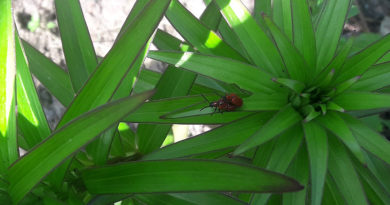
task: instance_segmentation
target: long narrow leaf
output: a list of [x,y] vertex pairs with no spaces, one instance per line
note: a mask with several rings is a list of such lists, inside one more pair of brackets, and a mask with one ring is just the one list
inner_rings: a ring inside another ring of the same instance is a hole
[[308,67],[306,63],[304,58],[293,44],[291,40],[289,40],[287,36],[283,34],[275,24],[268,17],[264,17],[264,19],[273,36],[280,53],[286,66],[287,71],[291,78],[303,82],[308,82],[311,71],[312,68]]
[[326,185],[325,183],[324,192],[324,197],[322,203],[326,205],[341,205],[346,204],[346,203],[342,195],[337,187],[336,183],[335,183],[333,178],[329,175],[331,174],[327,174]]
[[[57,126],[59,128],[70,120],[87,111],[107,102],[111,97],[131,65],[136,61],[137,57],[143,50],[143,48],[162,17],[162,15],[168,5],[169,0],[164,0],[160,1],[150,2],[143,12],[130,24],[110,51],[102,61],[96,70],[91,76],[87,83],[81,90],[68,109]],[[142,36],[138,33],[142,30]],[[127,49],[131,46],[131,50]]]
[[259,67],[263,68],[271,74],[278,77],[286,76],[284,65],[281,57],[276,47],[273,43],[267,36],[263,30],[258,25],[244,5],[238,0],[232,0],[228,1],[222,0],[216,0],[215,2],[217,3],[223,15],[237,35],[248,53],[252,61]]
[[354,160],[354,165],[357,171],[361,177],[363,182],[367,184],[370,188],[371,190],[372,188],[378,197],[379,197],[383,204],[390,204],[390,192],[389,194],[374,175],[375,174],[371,173],[369,169],[368,169],[359,162],[360,161]]
[[219,25],[222,18],[222,16],[219,12],[219,9],[215,2],[210,2],[205,9],[200,17],[200,21],[210,29],[214,31],[216,31],[217,30]]
[[387,63],[378,64],[374,66],[373,66],[365,72],[359,80],[359,81],[352,85],[350,89],[358,91],[374,91],[379,89],[390,85],[390,83],[388,80],[390,77],[390,64],[389,62]]
[[329,136],[329,157],[328,164],[330,173],[334,179],[340,192],[348,203],[355,204],[368,204],[361,184],[358,177],[357,173],[356,173],[349,155],[343,144],[340,143],[336,137]]
[[255,0],[254,3],[254,17],[256,21],[260,24],[261,20],[262,22],[262,16],[261,16],[264,12],[267,15],[271,15],[272,9],[272,4],[271,0]]
[[358,142],[354,136],[344,120],[337,113],[333,111],[329,111],[326,115],[318,117],[315,122],[317,122],[325,128],[335,134],[351,151],[362,163],[364,163],[364,159],[362,151],[360,146]]
[[163,50],[170,50],[189,51],[194,49],[187,43],[180,40],[168,33],[159,29],[158,29],[153,39],[153,43],[158,49]]
[[305,146],[301,146],[301,147],[296,156],[295,159],[290,166],[286,173],[288,177],[289,176],[292,177],[302,184],[302,185],[306,187],[300,191],[291,193],[284,193],[283,196],[283,205],[305,204],[309,186],[309,164],[308,155]]
[[388,35],[375,42],[360,52],[351,57],[347,59],[336,79],[335,82],[337,84],[345,81],[356,76],[362,75],[366,70],[376,62],[385,54],[389,51],[390,43],[390,35]]
[[303,125],[305,133],[305,136],[307,147],[310,163],[311,188],[311,204],[316,205],[321,204],[327,168],[328,154],[328,148],[327,135],[324,129],[322,128],[314,122],[304,123]]
[[292,41],[293,35],[293,28],[291,2],[290,0],[275,0],[273,3],[272,18],[277,26],[281,29],[289,40]]
[[326,87],[333,81],[335,77],[334,75],[335,73],[339,73],[341,68],[345,62],[345,60],[348,56],[352,47],[354,40],[354,38],[350,38],[343,46],[343,47],[339,49],[339,51],[325,69],[322,69],[321,73],[319,74],[313,82],[315,82],[322,87]]
[[[196,78],[196,74],[185,70],[178,70],[173,67],[168,67],[160,79],[160,80],[156,86],[157,91],[155,95],[152,99],[156,100],[159,99],[168,97],[183,96],[187,94],[191,88]],[[138,142],[139,150],[142,154],[146,154],[154,150],[159,148],[162,144],[171,127],[170,125],[159,125],[145,124],[143,125],[139,125],[137,129],[137,134],[139,138]]]
[[170,195],[183,200],[200,205],[207,204],[214,204],[235,205],[244,205],[245,203],[225,194],[213,193],[175,193],[171,194],[168,195]]
[[369,153],[366,153],[367,166],[369,169],[375,176],[386,190],[389,194],[390,192],[390,179],[387,177],[389,172],[390,172],[390,165],[382,160],[376,157]]
[[97,135],[117,122],[138,106],[153,94],[152,92],[148,92],[136,96],[127,98],[111,103],[89,112],[68,123],[68,124],[55,132],[45,141],[23,157],[11,167],[9,177],[11,185],[9,191],[15,203],[19,202],[44,176],[64,160],[70,156],[76,151],[90,141]]
[[248,98],[244,98],[242,107],[239,109],[246,110],[252,110],[256,111],[258,110],[262,111],[269,110],[279,110],[283,108],[288,102],[288,98],[287,94],[283,93],[266,94],[260,93],[255,93]]
[[22,40],[23,44],[24,50],[28,59],[29,67],[32,73],[49,91],[55,97],[66,107],[71,103],[75,95],[70,79],[69,75],[61,68],[33,47],[28,43]]
[[[124,119],[125,121],[130,122],[139,122],[171,124],[173,123],[180,124],[218,124],[230,122],[253,113],[250,112],[228,112],[221,114],[210,116],[210,113],[206,111],[203,115],[200,111],[201,108],[208,105],[208,102],[201,96],[198,95],[196,96],[178,97],[159,100],[148,102],[135,111],[132,115]],[[173,115],[178,112],[177,116]],[[181,111],[185,113],[179,112]]]
[[[107,102],[112,98],[116,90],[120,85],[121,81],[132,66],[137,62],[138,58],[144,51],[149,39],[156,28],[158,23],[161,19],[164,12],[169,4],[170,0],[162,0],[160,1],[150,1],[143,11],[128,25],[114,45],[92,74],[84,86],[80,91],[77,96],[72,102],[58,124],[56,129],[60,128],[65,124],[83,113]],[[67,168],[68,160],[51,174],[51,181],[58,186],[60,185],[64,177],[65,172]],[[142,30],[142,35],[139,34]]]
[[234,151],[234,154],[237,155],[246,151],[251,148],[255,147],[269,140],[278,135],[292,126],[297,123],[302,119],[301,115],[290,106],[292,105],[287,105],[282,109],[269,121],[262,127],[254,135],[249,138]]
[[254,92],[259,92],[274,93],[275,90],[280,90],[276,84],[271,80],[271,76],[265,72],[255,67],[241,62],[221,57],[204,55],[195,53],[185,52],[183,53],[173,52],[151,51],[147,56],[151,58],[169,63],[177,67],[181,67],[206,76],[229,83],[234,83],[238,85],[242,88]]
[[336,51],[339,40],[344,24],[347,14],[349,6],[351,1],[349,0],[342,1],[342,2],[330,0],[331,1],[325,1],[323,6],[323,10],[321,11],[321,15],[316,26],[315,32],[317,52],[317,69],[321,70],[323,68],[330,62],[334,55]]
[[[294,126],[279,137],[275,143],[274,148],[267,164],[266,169],[272,170],[281,173],[285,173],[292,160],[293,160],[303,139],[303,134],[301,126]],[[263,204],[267,201],[271,194],[254,194],[251,201],[251,204]]]
[[166,13],[166,16],[171,23],[176,29],[183,37],[185,39],[202,53],[228,57],[241,61],[246,62],[246,61],[238,52],[233,49],[221,39],[219,37],[216,33],[206,27],[188,11],[186,10],[184,6],[180,4],[178,0],[172,0]]
[[181,157],[218,150],[226,148],[238,146],[241,143],[247,138],[255,133],[259,126],[263,125],[272,115],[272,113],[257,113],[245,118],[236,121],[226,125],[217,128],[211,131],[201,134],[196,137],[187,139],[171,145],[165,147],[159,150],[146,155],[143,159],[147,160],[154,159],[165,159]]
[[[184,70],[179,70],[173,67],[174,66],[169,66],[161,77],[156,86],[156,93],[152,99],[156,100],[164,98],[180,96],[184,96],[188,94],[195,81],[197,75],[192,72]],[[137,129],[138,143],[139,150],[141,154],[146,154],[154,150],[159,148],[162,144],[168,133],[171,128],[171,125],[162,125],[144,124],[140,124]],[[178,44],[175,38],[165,34],[165,40],[168,40],[169,43],[175,42],[175,44],[166,45],[168,43],[160,44],[160,49],[172,49],[180,51],[181,47],[181,43]]]
[[366,150],[370,152],[389,164],[390,164],[390,143],[389,141],[385,139],[385,137],[376,132],[360,121],[346,114],[342,114],[344,115],[341,115],[350,128],[353,132],[360,145]]
[[[264,192],[287,191],[298,190],[302,188],[298,183],[291,179],[278,174],[253,167],[212,160],[161,160],[159,161],[141,161],[128,163],[85,170],[82,176],[88,190],[92,193],[143,193],[166,192],[173,192],[184,191],[188,192],[199,191],[241,191]],[[229,172],[224,171],[229,170]]]
[[11,4],[11,0],[5,0],[0,2],[0,97],[0,138],[1,136],[0,145],[0,175],[5,175],[7,170],[6,168],[18,158],[16,123],[15,101],[16,101],[15,85],[16,71],[15,44],[14,23],[12,19]]
[[297,48],[302,54],[308,65],[310,69],[311,67],[310,73],[318,73],[319,70],[315,70],[316,58],[316,40],[313,28],[308,4],[306,0],[292,0],[291,3],[292,10],[293,28],[293,40],[294,44]]
[[[116,126],[106,131],[100,136],[86,147],[87,154],[91,155],[95,164],[101,165],[106,164],[108,157],[111,143],[114,136],[116,129],[117,131],[117,126]],[[147,50],[148,52],[151,39],[147,44],[141,52],[137,57],[137,58],[131,67],[129,72],[126,75],[115,92],[111,100],[116,100],[130,95],[133,86],[136,81],[139,72],[146,56]],[[130,14],[126,20],[123,26],[129,25],[131,20],[133,19],[132,16],[141,12],[143,8],[140,7],[138,2],[133,8]],[[122,27],[122,32],[126,31]]]
[[23,136],[29,148],[31,148],[37,144],[50,135],[51,132],[41,105],[34,85],[30,71],[27,64],[25,56],[22,50],[20,40],[16,38],[16,59],[18,68],[17,71],[17,80],[16,84],[17,88],[17,94],[18,116],[17,120],[18,124],[18,129]]
[[79,91],[86,81],[97,65],[97,60],[94,48],[88,30],[86,23],[83,16],[80,4],[78,0],[56,0],[55,3],[57,20],[61,36],[61,40],[64,52],[65,59],[72,84],[75,91]]
[[134,197],[137,201],[139,201],[143,204],[170,205],[194,205],[194,203],[183,200],[167,194],[163,194],[159,193],[160,194],[135,194]]
[[365,92],[347,92],[349,93],[344,93],[338,96],[334,99],[334,102],[343,108],[348,111],[351,110],[365,110],[369,109],[388,108],[390,107],[390,95],[386,94],[373,93]]

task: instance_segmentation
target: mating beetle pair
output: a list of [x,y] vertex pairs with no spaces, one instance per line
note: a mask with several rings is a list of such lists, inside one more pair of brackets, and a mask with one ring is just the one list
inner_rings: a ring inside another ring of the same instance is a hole
[[242,99],[235,94],[233,93],[220,97],[222,98],[217,101],[210,102],[202,95],[209,103],[209,105],[202,108],[201,110],[202,110],[208,107],[212,107],[215,108],[213,113],[217,112],[222,113],[226,111],[232,111],[239,107],[241,107],[243,103]]

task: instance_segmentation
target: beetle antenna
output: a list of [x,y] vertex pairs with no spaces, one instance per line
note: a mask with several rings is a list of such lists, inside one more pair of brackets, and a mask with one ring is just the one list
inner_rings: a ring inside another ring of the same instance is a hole
[[[209,105],[210,103],[210,102],[202,93],[201,95],[208,103]],[[200,109],[200,111],[201,111],[206,108],[211,107],[209,106],[210,105],[206,106]]]
[[[209,104],[210,102],[203,94],[200,94]],[[204,108],[203,107],[203,109],[204,109]]]
[[224,97],[224,95],[220,95],[219,93],[215,92],[214,91],[215,94],[221,97]]
[[206,106],[200,109],[200,111],[201,111],[206,108],[210,107],[211,106]]

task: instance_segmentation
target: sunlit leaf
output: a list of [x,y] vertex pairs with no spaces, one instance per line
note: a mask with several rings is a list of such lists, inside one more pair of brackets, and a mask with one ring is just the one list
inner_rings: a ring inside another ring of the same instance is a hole
[[[302,188],[298,183],[291,179],[278,174],[253,167],[212,160],[185,160],[181,159],[179,160],[141,161],[84,170],[82,177],[88,190],[92,193],[144,193],[167,192],[173,192],[214,191],[239,191],[262,192],[289,191],[298,190]],[[229,170],[229,172],[224,171]]]

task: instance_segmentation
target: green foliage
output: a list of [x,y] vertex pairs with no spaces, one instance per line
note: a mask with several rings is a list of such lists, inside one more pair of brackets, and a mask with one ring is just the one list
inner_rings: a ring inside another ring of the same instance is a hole
[[[1,90],[0,119],[0,201],[5,203],[36,204],[110,204],[120,201],[124,204],[323,204],[390,204],[390,142],[375,130],[381,122],[376,116],[382,111],[390,108],[390,96],[384,88],[389,86],[390,63],[385,55],[390,49],[390,37],[350,40],[341,36],[343,26],[347,18],[356,14],[356,8],[351,6],[351,1],[306,1],[256,0],[253,16],[239,0],[224,0],[206,1],[207,8],[198,20],[177,0],[138,0],[129,14],[110,52],[98,63],[78,0],[55,0],[59,28],[68,70],[65,71],[19,37],[13,28],[10,0],[0,1],[0,86]],[[49,129],[30,74],[35,75],[42,83],[67,109],[54,131]],[[219,124],[220,126],[200,135],[174,143],[171,131],[171,124]],[[219,99],[221,94],[236,93],[244,102],[237,110],[212,114],[213,108],[200,109]],[[170,64],[163,74],[141,69],[145,56]],[[160,30],[153,35],[164,14],[185,41],[180,40]],[[28,153],[20,158],[17,151],[21,147]],[[158,50],[148,52],[150,42],[157,46]],[[128,123],[139,123],[135,131]]]

